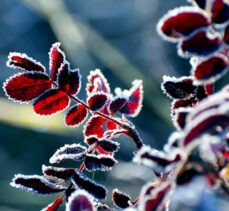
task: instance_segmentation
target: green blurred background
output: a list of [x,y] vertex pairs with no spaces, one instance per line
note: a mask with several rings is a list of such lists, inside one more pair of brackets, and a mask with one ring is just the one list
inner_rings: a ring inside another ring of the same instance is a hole
[[[132,81],[136,78],[142,79],[144,86],[144,104],[143,109],[138,117],[132,120],[145,143],[157,148],[161,148],[174,128],[170,119],[170,101],[161,93],[160,84],[164,74],[177,76],[189,74],[190,66],[188,62],[179,58],[176,53],[176,46],[163,41],[156,32],[156,24],[160,17],[168,10],[178,5],[181,1],[171,0],[71,0],[1,0],[0,13],[0,76],[1,84],[11,75],[17,72],[5,66],[9,52],[20,52],[25,53],[41,62],[48,68],[48,53],[52,43],[58,41],[62,43],[62,48],[65,52],[72,68],[80,67],[83,78],[83,87],[79,97],[85,98],[85,91],[86,77],[91,69],[100,68],[108,79],[112,90],[116,87],[129,88]],[[7,99],[1,88],[0,93],[0,161],[1,170],[0,177],[0,211],[21,210],[38,210],[50,203],[54,196],[41,197],[9,187],[9,183],[15,173],[30,174],[41,174],[41,164],[48,164],[49,157],[53,154],[55,150],[66,143],[83,142],[82,127],[75,129],[64,127],[64,113],[51,117],[42,117],[34,115],[31,105],[15,103]],[[95,174],[95,178],[101,183],[106,184],[109,190],[116,187],[136,197],[140,187],[148,181],[153,179],[153,173],[148,169],[130,163],[136,146],[124,136],[118,140],[121,144],[121,148],[116,157],[120,162],[110,173]]]

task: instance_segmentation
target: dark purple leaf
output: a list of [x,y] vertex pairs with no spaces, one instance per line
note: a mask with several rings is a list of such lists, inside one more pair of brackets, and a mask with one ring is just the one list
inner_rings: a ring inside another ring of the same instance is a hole
[[183,99],[192,96],[195,92],[197,88],[194,84],[193,86],[193,78],[191,77],[184,77],[178,78],[166,76],[163,77],[163,82],[161,86],[161,87],[163,91],[169,98],[174,99]]
[[66,63],[62,64],[59,70],[58,81],[58,82],[60,89],[61,89],[69,94],[73,95],[78,93],[80,91],[81,85],[81,76],[78,69],[71,70],[69,66],[70,66],[69,63]]
[[117,207],[120,208],[124,209],[132,205],[132,203],[129,195],[126,194],[122,192],[117,189],[114,189],[112,193],[112,200]]
[[60,163],[62,160],[69,159],[76,161],[80,161],[81,160],[85,157],[86,153],[86,147],[83,146],[79,144],[73,144],[69,145],[67,144],[57,150],[50,159],[49,162],[52,164],[56,163]]
[[77,174],[73,175],[72,180],[73,184],[78,188],[86,190],[88,192],[96,198],[99,199],[105,199],[107,194],[107,191],[104,186],[101,185],[96,183],[84,175],[80,173],[75,173]]
[[11,183],[9,184],[13,187],[24,189],[28,191],[31,191],[38,194],[50,194],[64,191],[66,188],[63,186],[52,183],[44,178],[44,177],[36,175],[31,175],[27,176],[27,175],[26,175],[19,174],[15,175]]
[[113,157],[106,155],[97,155],[87,154],[84,162],[85,164],[85,168],[89,171],[104,171],[111,170],[111,169],[117,162]]
[[200,31],[198,31],[190,37],[185,40],[184,40],[179,43],[178,50],[179,55],[183,57],[189,57],[193,55],[196,56],[207,56],[212,54],[217,51],[221,47],[222,41],[219,35],[218,34],[214,34],[214,35],[202,30]]

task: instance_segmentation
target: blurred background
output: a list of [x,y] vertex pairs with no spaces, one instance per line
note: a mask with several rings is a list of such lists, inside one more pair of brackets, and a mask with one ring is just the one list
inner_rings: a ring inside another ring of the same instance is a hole
[[[170,119],[170,101],[161,93],[160,86],[163,75],[188,75],[190,67],[189,62],[178,57],[176,51],[176,46],[161,40],[156,31],[156,24],[161,16],[168,10],[180,5],[181,1],[173,0],[87,0],[1,0],[0,13],[0,78],[1,84],[10,76],[17,72],[5,66],[9,52],[20,52],[25,53],[44,64],[48,70],[48,53],[52,44],[57,41],[61,42],[61,47],[65,52],[72,68],[80,67],[83,78],[83,86],[80,97],[85,100],[84,88],[86,84],[86,77],[91,69],[100,68],[110,83],[112,90],[117,86],[128,89],[131,85],[131,81],[137,78],[143,80],[144,90],[144,104],[143,109],[138,117],[132,120],[145,143],[159,149],[163,146],[169,135],[174,129]],[[64,112],[52,117],[39,117],[34,114],[31,105],[14,103],[6,98],[1,88],[0,91],[0,164],[1,168],[0,179],[0,211],[39,210],[53,201],[54,196],[41,197],[10,187],[9,183],[15,173],[30,174],[41,174],[41,164],[48,164],[49,157],[62,145],[72,143],[83,142],[82,127],[74,129],[65,127],[64,122]],[[152,170],[137,166],[130,162],[136,149],[134,144],[124,136],[118,140],[121,144],[121,148],[116,157],[120,162],[111,172],[100,174],[95,173],[95,179],[106,185],[110,191],[116,187],[136,197],[142,185],[154,178]],[[201,188],[199,199],[185,199],[191,202],[187,204],[182,198],[182,192],[176,195],[173,210],[228,210],[228,204],[224,201],[213,196],[206,196]],[[200,187],[204,182],[198,179],[196,187]],[[210,198],[211,203],[218,205],[212,206],[205,202]]]

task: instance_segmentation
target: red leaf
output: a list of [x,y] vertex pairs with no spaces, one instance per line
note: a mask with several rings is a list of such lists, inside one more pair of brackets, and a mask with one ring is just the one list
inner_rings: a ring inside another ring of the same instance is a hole
[[45,67],[39,62],[38,62],[32,58],[27,56],[28,55],[24,54],[13,52],[14,53],[10,53],[8,57],[7,66],[15,69],[18,68],[23,70],[32,71],[39,71],[43,72],[45,71]]
[[46,208],[42,209],[42,211],[57,211],[62,203],[64,198],[64,196],[61,196],[57,198],[53,203],[49,204]]
[[62,64],[59,70],[58,81],[59,86],[62,90],[67,92],[69,94],[76,94],[79,92],[81,85],[81,77],[79,71],[79,69],[71,70],[70,71],[69,63],[64,63],[66,64]]
[[222,124],[225,125],[229,125],[229,118],[227,115],[219,113],[213,113],[212,111],[212,114],[209,114],[199,118],[197,120],[193,126],[187,129],[186,135],[183,141],[183,146],[186,146],[192,143],[193,140],[207,131],[213,128]]
[[223,24],[229,21],[229,2],[227,2],[227,3],[222,0],[213,0],[212,6],[211,9],[211,19],[213,23],[218,24]]
[[130,116],[133,117],[137,116],[141,110],[142,106],[143,96],[143,90],[142,81],[140,80],[136,80],[132,82],[132,87],[129,91],[129,98],[127,102],[119,111],[119,112]]
[[229,64],[228,59],[222,55],[215,55],[211,57],[205,60],[204,60],[195,67],[192,71],[193,74],[197,81],[196,83],[201,84],[211,83],[214,82],[223,75],[226,71]]
[[181,57],[188,57],[192,55],[201,56],[207,56],[213,53],[218,50],[221,47],[222,41],[219,35],[217,34],[211,35],[207,33],[208,32],[201,30],[203,31],[199,31],[194,34],[189,38],[185,40],[180,42],[178,48],[179,49],[178,52]]
[[214,87],[215,89],[214,84],[215,83],[208,83],[204,85],[204,89],[206,94],[208,95],[212,95],[214,92]]
[[108,98],[107,94],[100,92],[99,93],[95,93],[89,96],[89,97],[87,101],[88,106],[89,106],[92,111],[96,111],[99,110],[104,107],[108,99]]
[[79,125],[87,118],[88,114],[88,112],[86,108],[82,105],[76,105],[72,107],[71,107],[65,117],[65,123],[69,126],[74,127]]
[[52,46],[51,50],[50,48],[49,57],[50,61],[49,66],[50,64],[50,70],[53,82],[54,81],[56,81],[58,72],[60,67],[61,67],[61,66],[65,61],[65,56],[64,52],[60,49],[60,45],[62,45],[59,43],[54,43]]
[[97,69],[95,70],[90,72],[90,75],[86,78],[88,78],[88,81],[86,89],[88,95],[89,95],[96,92],[101,92],[99,91],[106,93],[110,93],[110,88],[106,78],[104,76],[99,69]]
[[100,116],[96,116],[96,115],[90,118],[85,126],[84,131],[85,136],[90,136],[94,135],[98,137],[99,138],[103,137],[104,131],[103,125],[106,121],[106,119]]
[[44,115],[51,115],[61,111],[67,108],[69,103],[69,99],[65,92],[62,91],[58,89],[52,89],[47,91],[36,99],[33,105],[34,110],[37,114]]
[[66,205],[66,211],[95,211],[95,209],[93,205],[93,197],[86,192],[86,191],[81,190],[77,190],[71,194],[69,198],[68,203]]
[[223,39],[226,44],[229,45],[229,23],[225,29],[224,34],[224,38]]
[[106,126],[108,131],[109,130],[115,130],[119,127],[118,126],[115,122],[111,121],[107,121]]
[[11,77],[4,83],[3,88],[6,94],[10,99],[22,102],[27,102],[37,97],[45,91],[50,88],[52,84],[51,81],[47,75],[43,73],[39,72],[26,72],[28,73],[23,73],[17,74]]
[[192,7],[180,7],[170,11],[162,18],[161,19],[158,24],[158,31],[164,38],[169,40],[170,41],[177,41],[178,38],[182,38],[184,36],[188,36],[195,31],[201,28],[206,27],[210,25],[210,21],[206,13],[202,10]]

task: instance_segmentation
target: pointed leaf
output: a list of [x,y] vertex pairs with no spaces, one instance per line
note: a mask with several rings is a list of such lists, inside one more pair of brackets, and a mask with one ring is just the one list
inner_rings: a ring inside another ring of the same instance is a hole
[[12,187],[24,189],[28,191],[31,191],[38,194],[50,194],[64,191],[66,188],[60,185],[55,184],[50,182],[43,177],[41,176],[35,175],[31,175],[27,176],[27,175],[18,174],[16,175],[15,175],[11,183],[10,184]]
[[58,89],[50,89],[36,99],[33,105],[33,108],[36,113],[42,115],[51,115],[61,111],[67,108],[69,104],[69,99],[65,92],[62,91]]
[[108,99],[108,98],[107,94],[101,92],[97,92],[93,94],[88,97],[87,102],[88,105],[92,111],[96,111],[102,109],[105,105]]
[[110,93],[110,88],[108,83],[107,80],[99,69],[97,69],[95,70],[90,72],[89,76],[87,77],[88,79],[87,88],[86,86],[87,95],[89,95],[93,93],[98,92]]
[[141,110],[142,106],[143,96],[143,90],[142,81],[140,80],[136,80],[132,82],[132,87],[129,91],[129,97],[127,102],[119,111],[120,113],[125,114],[129,116],[134,117],[138,115]]
[[72,180],[73,184],[78,188],[86,190],[88,192],[96,198],[99,199],[105,199],[107,194],[107,191],[104,186],[101,185],[96,183],[84,175],[78,172],[74,176],[73,174]]
[[59,43],[54,43],[51,48],[49,54],[50,63],[49,61],[50,69],[50,70],[53,82],[54,81],[56,81],[57,77],[58,71],[62,64],[65,63],[65,56],[64,52],[60,49],[60,45],[62,45]]
[[26,72],[28,73],[23,73],[17,74],[11,77],[4,83],[3,88],[5,92],[9,99],[10,99],[21,102],[27,102],[32,100],[47,90],[52,87],[51,81],[47,75],[43,73],[39,72]]
[[66,211],[95,211],[95,209],[93,205],[93,201],[94,201],[92,196],[87,193],[86,191],[82,190],[75,190],[77,191],[73,192],[69,198],[68,203],[66,205]]
[[160,20],[157,27],[159,33],[163,38],[168,40],[171,41],[177,41],[177,39],[181,38],[184,36],[188,36],[198,29],[209,26],[210,25],[210,21],[207,15],[204,11],[197,8],[198,7],[192,7],[188,6],[186,7],[181,7],[174,9],[170,11],[163,17]]
[[197,87],[193,85],[193,78],[189,77],[182,77],[178,78],[167,76],[163,76],[163,83],[161,84],[161,88],[166,95],[170,98],[173,99],[184,99],[193,95],[195,92],[197,88]]
[[22,70],[31,71],[39,71],[43,72],[45,71],[45,67],[39,62],[38,62],[32,58],[27,56],[27,55],[23,53],[24,54],[14,52],[12,53],[10,53],[8,57],[7,66],[11,68],[17,69],[18,68]]
[[85,168],[89,171],[104,171],[111,170],[111,169],[117,162],[113,157],[106,155],[97,155],[87,154],[85,160]]
[[87,118],[88,114],[88,110],[84,107],[86,106],[80,105],[76,105],[72,107],[71,107],[65,117],[65,121],[66,125],[73,127],[78,126],[83,123],[83,121]]
[[84,131],[85,136],[90,136],[94,135],[98,137],[99,138],[103,137],[104,132],[103,125],[106,121],[106,119],[100,116],[95,115],[90,118],[85,126]]
[[78,69],[71,70],[69,66],[69,63],[65,63],[63,64],[62,64],[59,70],[58,81],[58,82],[60,89],[61,89],[69,94],[73,95],[74,94],[78,94],[79,90],[80,92],[81,84],[81,76]]
[[227,58],[221,55],[215,55],[205,60],[204,60],[197,65],[192,71],[193,74],[197,81],[196,83],[201,84],[211,83],[214,82],[224,74],[225,74],[229,63]]
[[178,46],[178,52],[181,57],[189,57],[193,55],[196,56],[208,56],[212,54],[217,51],[221,47],[222,41],[220,37],[220,35],[215,33],[214,35],[209,33],[205,31],[198,31],[190,37],[185,40],[180,42]]
[[69,159],[76,161],[80,161],[81,160],[85,157],[86,153],[86,147],[83,146],[79,144],[73,144],[69,145],[67,144],[57,150],[50,159],[49,162],[52,164],[56,163],[60,163],[62,160]]
[[122,192],[117,189],[114,189],[112,192],[112,200],[117,207],[120,208],[124,209],[132,205],[132,204],[130,196]]

